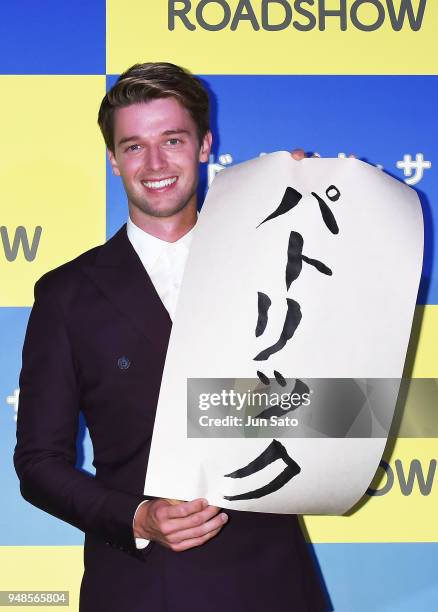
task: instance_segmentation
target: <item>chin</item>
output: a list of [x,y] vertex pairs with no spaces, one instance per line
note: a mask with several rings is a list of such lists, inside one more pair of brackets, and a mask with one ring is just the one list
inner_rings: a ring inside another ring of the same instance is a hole
[[178,205],[158,206],[152,206],[148,205],[136,206],[142,213],[152,217],[163,218],[169,217],[173,216],[178,213],[182,210],[187,206],[188,202],[183,203]]

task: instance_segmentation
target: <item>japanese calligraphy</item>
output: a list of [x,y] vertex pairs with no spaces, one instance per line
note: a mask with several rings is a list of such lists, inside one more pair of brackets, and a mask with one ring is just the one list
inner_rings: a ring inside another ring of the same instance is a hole
[[[258,498],[268,495],[281,488],[302,470],[300,466],[287,454],[286,450],[277,440],[273,440],[261,454],[246,466],[224,476],[235,478],[242,478],[258,471],[279,458],[283,459],[287,466],[283,472],[268,484],[258,489],[233,496],[223,496],[229,501]],[[303,253],[304,243],[303,235],[291,229],[288,242],[285,275],[286,293],[301,274],[304,263],[312,267],[322,274],[332,276],[333,272],[326,264]],[[302,312],[300,304],[290,297],[286,297],[287,309],[283,326],[279,339],[275,343],[261,351],[254,357],[254,361],[266,361],[274,354],[282,350],[288,341],[292,339],[302,319]],[[302,201],[302,194],[288,185],[278,207],[258,224],[257,228],[267,222],[289,213]],[[255,337],[263,336],[268,324],[268,313],[272,303],[271,297],[258,290],[258,314],[255,331]],[[317,202],[322,220],[328,230],[335,236],[340,232],[334,213],[323,197],[312,190],[311,194]],[[280,416],[296,408],[292,405],[287,411],[279,405],[269,407],[256,416],[259,418],[268,418],[272,416]],[[331,202],[338,202],[342,192],[332,183],[325,191],[326,198]],[[302,396],[310,391],[307,385],[297,378],[292,394],[298,393]],[[270,386],[270,378],[259,369],[256,374],[263,385]],[[285,387],[287,383],[283,375],[274,369],[275,379],[280,386]]]

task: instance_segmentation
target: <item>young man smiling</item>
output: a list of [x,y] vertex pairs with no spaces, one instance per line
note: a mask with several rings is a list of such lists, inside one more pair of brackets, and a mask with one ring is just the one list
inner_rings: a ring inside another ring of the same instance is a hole
[[[166,62],[136,65],[124,73],[102,101],[98,117],[114,174],[121,176],[128,198],[129,220],[107,243],[44,275],[37,283],[23,353],[15,462],[23,496],[33,504],[85,531],[84,569],[79,610],[178,612],[261,611],[271,610],[318,611],[328,609],[296,517],[222,510],[201,499],[186,501],[144,498],[143,489],[157,400],[171,326],[186,258],[197,217],[196,195],[199,163],[208,161],[211,144],[208,96],[200,81],[182,69]],[[78,411],[83,410],[93,444],[95,478],[75,468]],[[305,155],[298,150],[293,156],[299,160]]]
[[210,130],[201,136],[189,111],[174,97],[151,99],[148,103],[139,102],[114,110],[114,148],[108,152],[114,174],[121,176],[128,197],[129,215],[133,223],[145,231],[168,242],[174,242],[193,227],[196,221],[196,193],[199,163],[208,161],[212,138]]

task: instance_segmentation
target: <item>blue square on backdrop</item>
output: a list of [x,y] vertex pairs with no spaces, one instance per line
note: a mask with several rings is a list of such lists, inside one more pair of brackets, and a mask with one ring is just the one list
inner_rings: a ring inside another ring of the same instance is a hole
[[20,0],[14,2],[10,1],[2,3],[0,25],[0,74],[104,74],[106,67],[106,7],[105,0],[71,0],[64,2],[57,0]]
[[[0,365],[1,369],[0,382],[0,455],[2,459],[0,474],[0,489],[2,493],[2,508],[0,514],[0,546],[43,545],[82,545],[84,536],[79,530],[31,505],[21,497],[18,477],[13,466],[13,455],[16,442],[16,412],[19,404],[18,385],[21,366],[21,352],[30,311],[28,307],[0,307],[0,328],[1,332],[0,355]],[[80,423],[77,444],[77,467],[94,474],[92,463],[92,448],[91,441],[82,419]]]

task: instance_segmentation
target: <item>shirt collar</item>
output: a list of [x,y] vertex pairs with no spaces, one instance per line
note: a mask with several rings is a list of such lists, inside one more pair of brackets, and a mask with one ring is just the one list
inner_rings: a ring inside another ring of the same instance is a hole
[[128,215],[127,226],[127,231],[128,237],[135,250],[144,264],[148,269],[152,268],[163,251],[173,252],[184,251],[189,249],[193,237],[193,233],[196,226],[175,242],[171,243],[156,237],[146,232],[133,223]]

